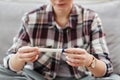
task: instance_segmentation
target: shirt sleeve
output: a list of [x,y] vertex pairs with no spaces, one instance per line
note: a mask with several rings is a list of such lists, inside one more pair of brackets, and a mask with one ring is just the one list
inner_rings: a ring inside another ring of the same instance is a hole
[[102,60],[104,63],[105,61],[106,67],[106,71],[104,75],[105,76],[109,76],[113,71],[113,66],[111,61],[109,57],[109,53],[107,45],[105,39],[105,34],[103,30],[101,19],[99,18],[97,14],[95,14],[95,17],[94,17],[91,29],[91,33],[90,37],[91,41],[91,47],[90,51],[92,51],[90,53],[94,55],[97,59]]
[[27,30],[25,26],[27,25],[27,17],[25,16],[23,16],[22,20],[22,24],[19,30],[18,31],[17,35],[13,38],[13,45],[9,48],[7,52],[7,56],[3,59],[3,63],[4,67],[5,67],[13,71],[14,70],[10,69],[9,60],[12,55],[16,54],[16,53],[20,47],[24,46],[28,46],[30,43],[29,36]]

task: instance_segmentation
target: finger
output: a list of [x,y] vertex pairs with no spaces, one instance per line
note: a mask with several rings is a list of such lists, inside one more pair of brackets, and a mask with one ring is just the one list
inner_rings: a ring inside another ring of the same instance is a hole
[[84,55],[78,54],[73,54],[63,53],[64,55],[70,58],[77,59],[84,60]]
[[82,66],[83,65],[79,63],[75,63],[67,61],[66,61],[68,64],[74,67]]
[[24,58],[22,59],[26,62],[33,62],[38,59],[36,57],[38,56],[34,56],[30,58]]
[[72,58],[66,57],[67,61],[75,63],[83,63],[85,61],[83,60]]
[[25,47],[22,47],[17,51],[23,53],[36,51],[39,52],[39,48],[37,47],[23,46]]
[[39,55],[36,56],[36,57],[31,60],[31,62],[32,62],[36,61],[39,57]]
[[75,54],[84,54],[85,52],[85,50],[80,48],[70,48],[63,50],[67,53],[72,54],[74,53]]
[[30,53],[25,53],[23,54],[19,53],[21,59],[22,58],[30,58],[35,56],[39,54],[36,52],[32,52]]

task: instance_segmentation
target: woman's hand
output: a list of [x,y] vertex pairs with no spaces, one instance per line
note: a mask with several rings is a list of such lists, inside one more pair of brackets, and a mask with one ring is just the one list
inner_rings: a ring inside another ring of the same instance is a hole
[[11,57],[9,61],[9,65],[10,69],[17,72],[18,71],[22,70],[24,67],[25,63],[29,62],[33,62],[38,59],[39,51],[40,50],[36,47],[32,47],[27,46],[19,48],[18,52]]
[[19,61],[24,62],[33,62],[38,59],[39,53],[39,48],[37,47],[32,47],[27,46],[20,48],[17,53],[16,56]]
[[67,61],[66,61],[69,65],[77,67],[80,66],[89,66],[92,60],[93,56],[88,53],[85,49],[77,48],[67,48],[69,49],[65,49],[65,53],[64,53],[66,57]]

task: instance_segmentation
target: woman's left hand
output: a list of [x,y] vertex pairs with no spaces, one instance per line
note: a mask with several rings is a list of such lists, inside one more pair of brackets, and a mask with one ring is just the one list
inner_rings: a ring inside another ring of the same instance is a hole
[[69,48],[64,50],[66,51],[64,53],[66,57],[67,61],[66,62],[70,65],[75,67],[82,66],[86,66],[86,67],[90,65],[92,60],[93,56],[86,51],[85,49],[77,48]]

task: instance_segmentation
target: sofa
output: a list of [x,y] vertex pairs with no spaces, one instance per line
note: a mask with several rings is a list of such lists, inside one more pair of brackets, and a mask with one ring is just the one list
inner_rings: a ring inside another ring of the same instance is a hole
[[[119,11],[120,5],[120,0],[115,0],[111,1],[103,3],[90,3],[84,4],[86,3],[80,4],[83,6],[87,8],[88,8],[92,9],[98,13],[102,20],[103,26],[106,33],[106,39],[107,43],[110,53],[110,57],[113,63],[114,71],[114,73],[120,74],[120,42],[120,10]],[[10,2],[6,2],[0,1],[0,33],[0,64],[2,64],[3,57],[6,55],[6,52],[8,49],[12,44],[12,40],[15,35],[17,32],[21,24],[21,19],[24,14],[24,13],[41,5],[40,3],[22,3]],[[79,4],[78,2],[77,4]]]

